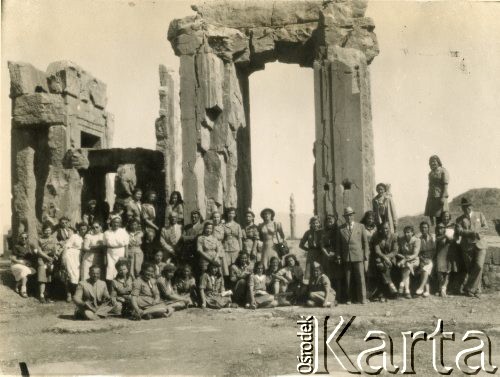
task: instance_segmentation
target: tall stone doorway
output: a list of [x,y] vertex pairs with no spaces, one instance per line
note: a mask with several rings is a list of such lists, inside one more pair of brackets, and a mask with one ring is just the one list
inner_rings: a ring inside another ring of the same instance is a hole
[[329,213],[341,212],[345,206],[351,206],[359,214],[369,208],[374,187],[374,167],[370,96],[369,64],[378,53],[373,21],[364,15],[367,5],[366,1],[346,2],[324,1],[276,1],[232,2],[215,0],[191,7],[197,14],[172,21],[169,28],[168,38],[180,60],[180,101],[182,136],[182,176],[186,218],[191,210],[199,210],[204,217],[209,217],[213,211],[238,206],[241,215],[245,209],[252,206],[252,175],[251,171],[249,77],[253,72],[264,69],[266,63],[276,62],[297,64],[314,69],[315,132],[314,155],[314,213],[322,217]]

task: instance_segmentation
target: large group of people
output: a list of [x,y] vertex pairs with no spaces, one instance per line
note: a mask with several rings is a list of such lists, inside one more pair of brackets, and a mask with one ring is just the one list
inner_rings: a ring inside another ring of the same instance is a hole
[[177,190],[171,194],[167,208],[168,223],[162,228],[156,214],[156,192],[147,192],[142,203],[142,190],[136,188],[130,200],[115,203],[113,211],[106,216],[99,212],[96,200],[90,200],[81,221],[73,227],[68,217],[61,217],[56,224],[46,222],[36,243],[30,242],[27,233],[21,233],[11,255],[11,269],[16,281],[16,291],[23,297],[27,297],[27,281],[30,276],[37,276],[39,301],[44,304],[54,296],[51,287],[57,281],[63,284],[67,301],[76,304],[75,317],[85,319],[96,319],[114,315],[140,319],[169,316],[175,311],[190,307],[219,309],[225,307],[268,308],[287,305],[328,306],[403,298],[426,297],[433,293],[445,297],[450,293],[479,297],[482,271],[486,250],[483,234],[487,226],[484,216],[472,209],[472,203],[463,197],[461,204],[463,213],[453,224],[448,208],[448,174],[436,155],[430,158],[429,188],[425,214],[430,220],[421,222],[418,235],[412,226],[406,226],[398,236],[398,219],[389,184],[377,184],[372,210],[365,213],[359,223],[354,220],[356,214],[350,206],[344,209],[342,215],[328,214],[324,220],[314,215],[298,247],[305,253],[305,265],[301,266],[295,252],[289,250],[281,223],[275,220],[275,213],[270,207],[260,211],[261,223],[255,224],[255,213],[250,209],[246,210],[242,225],[237,222],[237,208],[226,208],[224,213],[213,211],[209,220],[204,220],[199,211],[191,211],[189,224],[185,223],[182,196]]

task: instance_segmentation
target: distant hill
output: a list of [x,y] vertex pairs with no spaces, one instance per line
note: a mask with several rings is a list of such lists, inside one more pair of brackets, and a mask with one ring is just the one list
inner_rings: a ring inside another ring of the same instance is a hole
[[[496,188],[480,188],[478,189],[472,189],[454,198],[450,203],[450,211],[453,221],[462,213],[460,203],[462,198],[466,198],[473,203],[473,208],[478,211],[482,212],[488,220],[489,229],[488,234],[495,235],[500,234],[500,189]],[[421,215],[417,215],[413,216],[406,216],[399,219],[399,228],[401,231],[405,225],[413,225],[417,231],[420,222],[429,219]],[[497,231],[495,231],[495,227],[497,227]]]

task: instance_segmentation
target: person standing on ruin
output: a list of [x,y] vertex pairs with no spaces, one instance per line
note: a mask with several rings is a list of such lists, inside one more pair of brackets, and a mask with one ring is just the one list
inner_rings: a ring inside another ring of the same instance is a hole
[[363,304],[367,304],[366,295],[365,272],[369,254],[369,249],[367,233],[363,225],[354,221],[354,215],[355,213],[351,207],[347,207],[344,211],[345,224],[340,227],[338,235],[338,248],[341,252],[343,262],[345,267],[347,304],[349,304],[353,301],[352,292],[352,283],[351,278],[353,278],[356,291],[356,297],[359,303]]
[[444,168],[440,159],[437,155],[434,155],[429,158],[429,165],[431,169],[428,176],[429,181],[428,192],[424,215],[429,217],[431,226],[434,226],[439,219],[440,221],[443,211],[449,211],[448,200],[448,193],[449,175],[446,169]]
[[276,248],[277,243],[285,242],[285,235],[281,223],[274,221],[275,213],[271,208],[266,208],[261,211],[260,215],[263,220],[263,223],[259,224],[258,228],[261,241],[263,242],[261,256],[262,254],[261,262],[266,270],[269,266],[269,261],[274,256],[279,258]]
[[396,233],[397,229],[397,224],[398,220],[396,212],[395,207],[390,190],[390,184],[378,183],[376,187],[377,195],[372,199],[373,211],[375,220],[375,224],[379,227],[386,222],[388,222],[391,229],[391,233]]

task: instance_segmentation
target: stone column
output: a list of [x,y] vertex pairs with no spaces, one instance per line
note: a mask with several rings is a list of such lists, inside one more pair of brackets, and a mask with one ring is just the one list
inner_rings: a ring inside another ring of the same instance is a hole
[[314,62],[315,81],[316,131],[315,154],[315,212],[322,217],[329,213],[341,213],[346,206],[352,206],[359,217],[370,208],[371,198],[373,192],[374,178],[373,131],[372,133],[368,68],[364,54],[358,50],[335,47],[329,47],[327,59]]
[[13,239],[16,240],[19,234],[25,231],[29,233],[30,241],[34,242],[37,238],[37,221],[35,208],[36,198],[35,194],[36,190],[36,184],[34,164],[35,151],[33,133],[28,129],[12,128],[11,133],[12,141],[11,145],[12,183],[12,225]]
[[[182,166],[182,144],[178,96],[178,85],[174,77],[174,72],[168,69],[163,65],[159,65],[160,83],[159,95],[160,101],[160,115],[155,124],[157,145],[156,143],[156,149],[162,152],[164,156],[165,182],[165,195],[167,202],[173,190],[182,191],[182,180],[180,170]],[[165,212],[166,221],[170,213]]]

